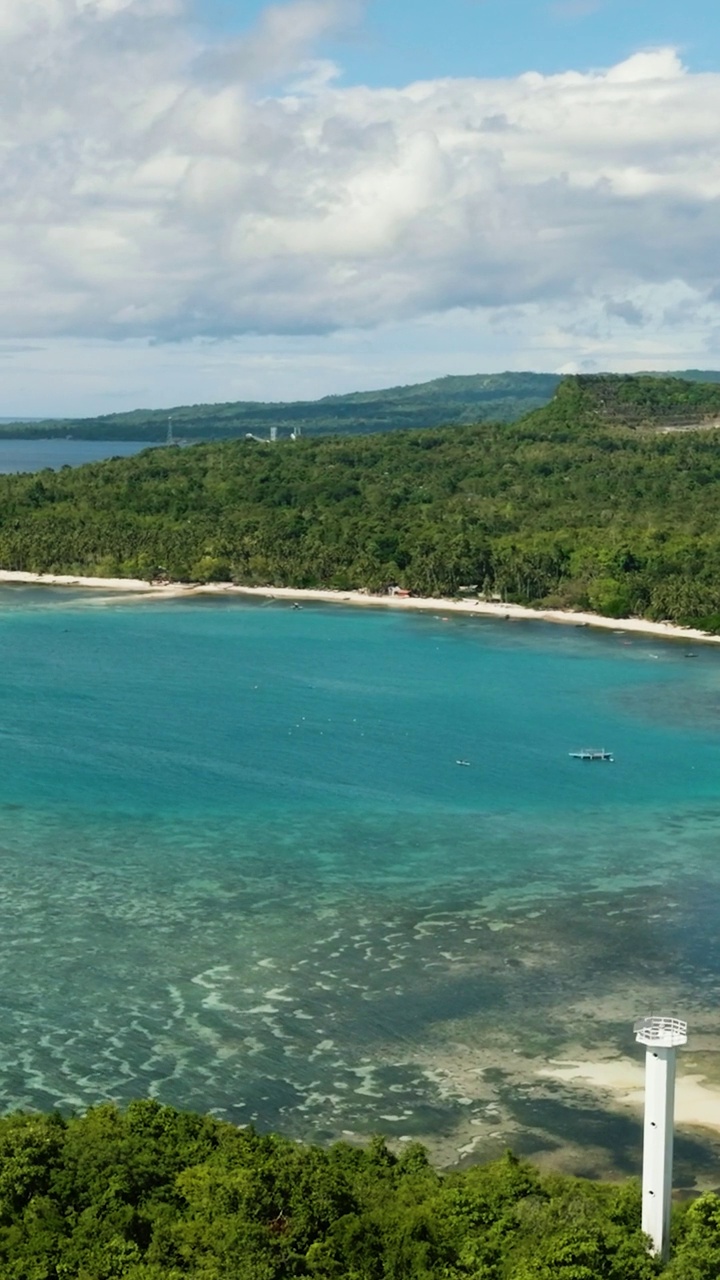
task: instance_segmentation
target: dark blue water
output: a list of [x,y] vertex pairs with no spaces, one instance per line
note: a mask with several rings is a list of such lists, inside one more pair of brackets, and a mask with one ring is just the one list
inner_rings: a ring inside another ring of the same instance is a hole
[[76,440],[72,439],[0,439],[0,473],[32,472],[47,468],[58,469],[64,466],[74,466],[115,457],[130,456],[150,446],[145,442]]
[[[233,1118],[320,1137],[385,1130],[399,1138],[422,1134],[442,1153],[564,1141],[555,1134],[532,1135],[501,1085],[533,1078],[544,1058],[578,1050],[632,1051],[631,1018],[648,1007],[691,1007],[696,1025],[714,1031],[720,983],[718,837],[720,833],[720,652],[642,638],[525,624],[312,606],[216,600],[141,601],[49,589],[3,588],[0,601],[0,951],[4,971],[0,1103],[75,1106],[145,1093]],[[567,753],[586,744],[614,750],[613,765],[579,763]]]

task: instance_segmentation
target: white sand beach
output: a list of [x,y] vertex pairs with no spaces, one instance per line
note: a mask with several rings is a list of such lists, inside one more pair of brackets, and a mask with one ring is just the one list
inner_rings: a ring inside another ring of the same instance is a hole
[[142,595],[147,598],[167,598],[197,595],[233,595],[282,600],[349,604],[367,607],[382,607],[408,611],[428,611],[441,615],[457,614],[492,617],[510,621],[528,620],[580,627],[591,627],[676,640],[719,644],[720,637],[695,629],[681,627],[668,622],[654,622],[638,618],[611,618],[589,612],[535,609],[517,604],[470,599],[457,599],[383,595],[360,591],[343,591],[270,586],[254,587],[225,583],[194,584],[154,582],[126,578],[96,578],[87,576],[42,574],[0,569],[0,584],[31,585],[84,588]]
[[[644,1065],[642,1061],[626,1058],[612,1060],[591,1062],[556,1062],[539,1071],[538,1075],[592,1091],[608,1094],[616,1104],[623,1104],[640,1113],[644,1105]],[[675,1120],[679,1126],[708,1128],[720,1131],[720,1090],[708,1084],[705,1076],[698,1074],[679,1075],[676,1082]]]

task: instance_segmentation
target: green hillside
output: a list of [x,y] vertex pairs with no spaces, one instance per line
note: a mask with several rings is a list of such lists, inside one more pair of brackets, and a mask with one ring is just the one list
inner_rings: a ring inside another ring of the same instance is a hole
[[650,375],[582,375],[564,380],[559,386],[551,403],[539,411],[531,420],[537,423],[570,423],[601,426],[615,423],[627,427],[652,429],[700,427],[720,421],[720,378],[707,382],[670,375]]
[[164,410],[141,410],[92,418],[0,423],[0,438],[35,438],[70,435],[75,438],[92,439],[161,441],[166,438],[170,416],[174,436],[187,440],[234,438],[251,432],[267,438],[272,427],[285,437],[299,430],[303,435],[356,434],[491,420],[510,421],[548,402],[560,381],[556,374],[506,373],[489,375],[449,376],[426,383],[290,403],[239,402],[175,407]]
[[[171,418],[173,437],[187,441],[238,438],[250,433],[266,439],[273,428],[284,439],[299,431],[304,436],[336,434],[363,434],[415,428],[470,424],[482,421],[511,422],[550,402],[562,380],[558,374],[506,373],[443,377],[426,383],[326,397],[319,400],[283,403],[239,402],[173,407],[161,410],[139,410],[84,419],[13,420],[0,418],[0,438],[46,438],[55,436],[88,439],[165,441]],[[690,370],[667,375],[642,375],[667,382],[668,378],[710,382],[720,381],[720,372]]]
[[421,595],[452,594],[469,585],[525,604],[590,608],[616,617],[631,614],[720,630],[720,436],[716,430],[649,430],[681,415],[698,423],[720,411],[720,386],[654,379],[569,378],[562,383],[552,403],[517,422],[278,442],[274,446],[245,440],[146,451],[136,456],[62,471],[0,477],[0,565],[8,569],[103,576],[167,577],[184,581],[233,580],[243,584],[380,589],[396,582]]

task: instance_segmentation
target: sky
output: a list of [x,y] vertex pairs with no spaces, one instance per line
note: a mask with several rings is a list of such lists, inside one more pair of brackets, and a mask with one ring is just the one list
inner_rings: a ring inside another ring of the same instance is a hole
[[209,401],[293,399],[414,382],[448,374],[520,369],[575,371],[720,367],[720,7],[711,0],[412,0],[297,0],[269,5],[261,0],[1,0],[0,37],[0,416],[75,416]]

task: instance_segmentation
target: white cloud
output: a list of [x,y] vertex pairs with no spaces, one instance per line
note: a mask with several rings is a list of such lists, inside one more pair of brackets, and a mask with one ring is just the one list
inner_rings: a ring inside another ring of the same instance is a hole
[[694,315],[716,325],[720,282],[720,75],[687,73],[673,50],[646,51],[607,71],[499,80],[437,80],[396,89],[344,88],[334,81],[335,68],[315,57],[317,39],[358,16],[353,0],[305,0],[266,9],[256,29],[224,49],[194,45],[180,0],[3,0],[0,17],[0,338],[187,339],[257,333],[320,334],[482,309],[490,318],[517,307],[556,334],[560,310],[576,328],[613,322],[619,330],[662,329],[668,315],[667,292],[678,289]]
[[270,4],[264,9],[256,26],[247,34],[206,52],[201,61],[203,70],[221,78],[249,84],[256,84],[292,73],[302,63],[307,51],[318,39],[335,30],[352,24],[359,18],[362,0],[292,0],[287,4]]

